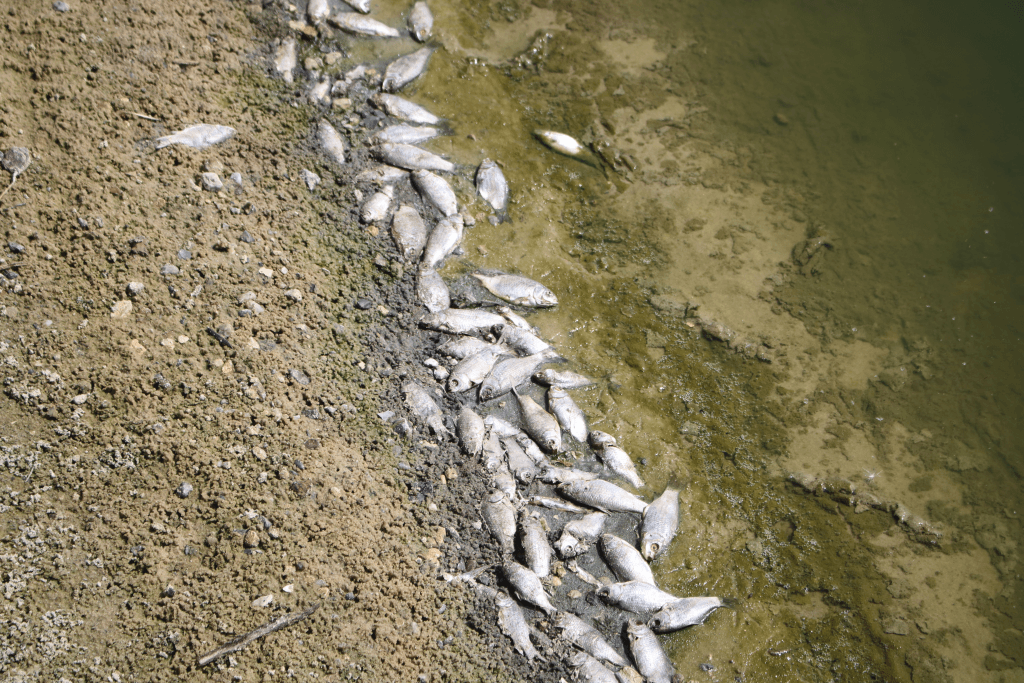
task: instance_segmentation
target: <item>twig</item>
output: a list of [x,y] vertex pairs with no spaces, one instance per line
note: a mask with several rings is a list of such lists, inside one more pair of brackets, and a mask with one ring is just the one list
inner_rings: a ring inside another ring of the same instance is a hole
[[210,327],[206,327],[206,332],[211,336],[222,346],[229,348],[233,348],[226,336],[222,335]]
[[321,603],[316,602],[304,611],[288,613],[240,637],[235,639],[199,658],[196,665],[201,668],[221,657],[241,650],[254,641],[281,629],[292,625],[311,615],[320,607]]
[[132,112],[133,115],[140,118],[156,122],[158,122],[161,120],[159,118],[139,113],[135,112]]

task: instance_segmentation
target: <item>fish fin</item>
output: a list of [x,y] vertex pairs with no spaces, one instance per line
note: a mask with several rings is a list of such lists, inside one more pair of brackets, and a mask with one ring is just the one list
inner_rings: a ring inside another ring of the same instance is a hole
[[738,609],[741,601],[737,598],[720,598],[722,603],[722,607],[730,609]]

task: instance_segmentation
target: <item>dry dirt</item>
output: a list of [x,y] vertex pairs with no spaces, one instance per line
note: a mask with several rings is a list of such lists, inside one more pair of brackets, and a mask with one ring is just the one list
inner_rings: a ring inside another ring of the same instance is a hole
[[[0,435],[0,676],[1,680],[276,680],[287,676],[328,680],[556,680],[564,674],[553,664],[528,665],[512,653],[488,615],[465,616],[474,603],[439,575],[490,560],[496,550],[471,523],[481,482],[470,468],[460,467],[452,447],[398,439],[375,415],[386,408],[404,414],[391,377],[427,377],[409,306],[411,274],[396,265],[393,247],[356,221],[352,171],[338,172],[313,156],[309,125],[318,115],[265,73],[274,32],[282,34],[282,15],[275,7],[231,2],[75,2],[64,12],[40,0],[10,5],[0,18],[0,150],[28,147],[32,163],[0,205],[5,240],[0,283],[0,341],[3,389]],[[310,618],[200,670],[195,659],[236,636],[317,601],[323,604]],[[155,150],[153,138],[198,122],[232,125],[236,137],[203,152],[177,146]],[[220,173],[225,189],[208,193],[196,185],[206,169]],[[299,177],[302,167],[316,171],[325,181],[312,194]],[[252,291],[263,312],[244,314],[240,296]],[[359,122],[359,109],[332,119]],[[252,602],[273,595],[266,608]]]

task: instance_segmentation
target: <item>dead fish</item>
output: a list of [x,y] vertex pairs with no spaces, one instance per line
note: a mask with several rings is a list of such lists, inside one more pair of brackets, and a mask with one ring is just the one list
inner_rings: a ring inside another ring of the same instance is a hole
[[426,202],[434,206],[446,217],[455,217],[458,213],[458,205],[455,193],[447,181],[435,174],[425,170],[418,170],[411,173],[413,184]]
[[292,83],[294,79],[293,71],[297,65],[297,44],[294,38],[289,37],[282,41],[276,52],[274,60],[274,69],[280,74],[286,83]]
[[551,349],[550,344],[541,339],[531,332],[516,326],[508,325],[504,325],[500,333],[500,342],[522,355],[533,355],[542,353]]
[[680,630],[689,626],[702,624],[712,612],[724,604],[722,600],[716,597],[694,597],[680,599],[667,605],[655,613],[648,623],[651,629],[657,633],[666,633]]
[[[618,683],[618,679],[615,674],[597,659],[584,651],[576,651],[568,658],[568,663],[574,670],[572,677],[574,681],[578,680],[584,683]],[[563,615],[561,612],[556,618]]]
[[455,165],[439,156],[413,146],[412,145],[386,142],[374,148],[374,154],[381,160],[388,164],[410,170],[435,170],[449,172],[454,171]]
[[574,560],[570,560],[565,563],[565,568],[576,574],[583,582],[593,586],[596,588],[600,588],[604,586],[604,584],[586,570],[578,566],[577,562]]
[[637,489],[641,488],[645,485],[643,481],[639,476],[636,470],[635,465],[628,454],[623,450],[616,446],[609,445],[595,451],[604,464],[616,474],[624,479]]
[[498,438],[493,432],[488,431],[484,439],[482,450],[482,459],[485,469],[490,472],[496,471],[504,466],[504,451]]
[[358,174],[355,179],[355,183],[365,182],[377,184],[394,184],[409,176],[409,172],[403,169],[388,165],[382,164]]
[[544,450],[550,453],[555,453],[561,451],[561,432],[557,419],[545,410],[528,396],[520,395],[514,386],[512,390],[518,401],[520,409],[524,419],[525,432]]
[[584,553],[589,549],[590,545],[600,534],[607,517],[604,513],[599,512],[588,514],[579,519],[571,521],[564,526],[559,539],[556,544],[556,549],[560,557],[564,559],[575,557]]
[[452,253],[462,240],[463,232],[463,219],[458,215],[441,219],[435,226],[428,237],[423,254],[423,263],[434,268],[438,268],[445,258]]
[[677,532],[679,520],[679,490],[668,488],[660,496],[652,502],[645,512],[642,520],[640,537],[642,554],[650,562],[665,549]]
[[588,434],[588,439],[591,446],[596,449],[601,449],[607,446],[616,446],[617,444],[616,438],[602,431],[597,430],[593,430]]
[[230,139],[237,131],[233,128],[228,126],[208,124],[198,124],[164,137],[157,138],[155,142],[155,149],[161,149],[173,144],[179,144],[201,150]]
[[468,357],[489,346],[489,343],[478,338],[466,336],[460,336],[450,339],[442,344],[437,348],[438,352],[444,355],[461,360]]
[[536,465],[514,438],[506,437],[501,441],[505,449],[509,468],[519,482],[527,486],[533,481],[537,473]]
[[547,535],[538,519],[524,511],[520,514],[519,527],[519,539],[527,566],[538,576],[543,578],[549,575],[552,551]]
[[335,14],[328,19],[331,24],[342,30],[353,34],[374,37],[400,37],[400,32],[395,29],[369,17],[349,12]]
[[344,143],[338,131],[327,121],[320,121],[318,127],[318,134],[320,143],[328,157],[337,164],[342,165],[346,164],[346,156]]
[[633,545],[618,537],[610,534],[603,534],[600,538],[599,548],[607,564],[613,571],[620,582],[639,581],[656,585],[652,570],[641,554]]
[[377,144],[386,142],[408,144],[414,145],[431,139],[440,134],[440,130],[436,128],[427,126],[410,126],[402,124],[389,126],[371,137],[371,142]]
[[644,624],[632,619],[628,621],[627,634],[631,653],[639,671],[649,683],[672,683],[676,675],[673,664],[665,653],[656,635]]
[[521,432],[518,428],[509,422],[495,415],[488,415],[484,420],[486,426],[499,437],[514,437]]
[[449,432],[444,425],[442,412],[426,389],[414,382],[407,382],[403,387],[407,404],[415,415],[421,420],[429,425],[434,434],[440,436]]
[[500,167],[490,159],[484,159],[478,168],[475,177],[478,194],[497,212],[502,212],[506,209],[508,200],[508,184]]
[[533,462],[537,465],[542,467],[550,464],[546,456],[532,439],[524,432],[520,432],[515,436],[515,440]]
[[449,391],[456,393],[465,391],[481,383],[494,366],[500,356],[505,352],[504,348],[498,345],[489,345],[475,354],[460,361],[452,370],[448,382]]
[[557,611],[550,601],[544,590],[539,577],[531,570],[513,561],[505,561],[502,566],[502,572],[506,580],[514,589],[520,599],[537,607],[550,616]]
[[394,188],[391,186],[385,186],[382,190],[376,193],[362,206],[360,219],[365,223],[370,223],[384,220],[390,207],[393,196]]
[[586,621],[575,615],[567,612],[561,612],[553,618],[554,625],[560,632],[562,637],[575,645],[590,655],[618,667],[628,666],[628,661],[611,646],[603,637],[598,630]]
[[583,412],[564,389],[553,386],[548,388],[547,401],[549,410],[556,418],[561,427],[575,439],[581,443],[585,441],[587,433],[586,419]]
[[395,92],[422,74],[433,51],[433,48],[425,47],[410,54],[400,57],[389,64],[386,69],[384,79],[381,87],[384,92]]
[[505,493],[511,501],[518,500],[518,495],[515,480],[506,464],[502,460],[497,468],[491,472],[491,483],[493,487]]
[[442,311],[450,307],[450,297],[448,288],[441,276],[433,268],[423,265],[418,269],[417,280],[417,295],[422,304],[431,312]]
[[576,469],[551,466],[547,466],[540,471],[539,479],[545,483],[552,484],[559,484],[574,481],[591,481],[598,478],[597,474]]
[[518,315],[507,306],[500,306],[495,309],[499,312],[498,313],[514,326],[520,329],[532,332],[533,328],[523,317]]
[[420,42],[424,42],[431,36],[434,19],[432,14],[426,3],[421,0],[415,3],[411,9],[408,21],[410,32],[414,39]]
[[498,592],[495,601],[498,611],[498,623],[501,630],[512,640],[516,650],[531,660],[538,658],[543,659],[530,640],[530,628],[520,607],[513,599],[503,593]]
[[416,260],[421,254],[426,244],[427,236],[426,226],[416,209],[410,206],[402,205],[396,211],[392,220],[391,233],[399,252],[405,260],[410,261]]
[[529,505],[573,513],[587,513],[587,509],[576,505],[568,501],[544,496],[534,495],[529,498],[527,502]]
[[456,421],[457,432],[463,450],[467,455],[475,457],[481,454],[483,446],[486,430],[483,420],[477,413],[467,406],[463,406]]
[[378,93],[371,98],[374,105],[383,110],[391,116],[416,123],[429,124],[435,124],[440,123],[441,119],[422,107],[406,99],[396,95],[383,93]]
[[511,303],[524,306],[539,307],[550,307],[557,304],[557,298],[547,287],[526,277],[502,273],[487,275],[480,273],[471,274],[489,291],[496,296]]
[[491,491],[481,506],[480,513],[482,518],[488,529],[499,545],[503,554],[511,554],[514,547],[514,537],[516,530],[516,520],[514,507],[508,496],[502,491],[496,489]]
[[[482,401],[486,401],[506,393],[526,382],[539,365],[546,363],[559,358],[553,349],[548,348],[542,352],[520,358],[514,358],[503,360],[496,364],[489,375],[481,385],[479,397]],[[503,336],[502,343],[506,342]]]
[[601,480],[577,481],[569,482],[559,485],[559,492],[570,499],[604,512],[635,512],[642,513],[647,506],[645,502],[636,496],[609,482]]
[[542,142],[551,149],[557,152],[570,156],[576,157],[583,153],[584,149],[582,145],[573,138],[565,134],[552,131],[538,130],[534,130],[534,135]]
[[315,26],[319,24],[328,17],[330,10],[328,0],[310,0],[307,4],[307,16],[311,24]]
[[545,369],[535,374],[533,378],[535,382],[545,386],[556,387],[567,390],[587,387],[594,385],[593,381],[582,375],[569,371],[557,371],[553,369]]
[[655,586],[641,581],[631,581],[611,584],[598,590],[597,595],[607,603],[628,611],[639,613],[654,612],[679,599],[679,598],[659,589]]
[[369,0],[345,0],[346,4],[347,4],[354,9],[364,14],[370,13],[370,4]]

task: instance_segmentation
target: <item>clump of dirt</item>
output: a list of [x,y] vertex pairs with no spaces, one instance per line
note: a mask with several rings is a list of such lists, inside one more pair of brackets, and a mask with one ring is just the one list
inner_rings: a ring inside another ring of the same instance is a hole
[[[7,252],[0,264],[0,343],[5,417],[0,433],[3,606],[0,610],[0,673],[8,680],[207,680],[213,667],[238,680],[269,680],[285,676],[329,676],[333,680],[558,680],[561,652],[551,644],[547,663],[528,664],[513,653],[489,616],[464,617],[476,609],[472,598],[440,579],[440,572],[466,569],[497,557],[483,533],[471,524],[483,483],[452,446],[400,439],[375,415],[386,407],[400,411],[393,375],[425,378],[423,333],[414,331],[412,282],[386,237],[359,227],[352,175],[365,164],[362,150],[344,172],[311,155],[309,130],[323,114],[344,130],[342,116],[293,105],[295,93],[261,75],[268,36],[281,30],[280,18],[256,5],[186,2],[170,5],[158,2],[18,5],[8,9],[0,29],[6,49],[0,72],[0,149],[27,147],[33,161],[0,205]],[[196,658],[252,628],[317,602],[322,606],[310,617],[200,671]],[[177,145],[156,151],[152,139],[195,123],[231,125],[236,136],[202,152]],[[357,103],[344,115],[351,131],[368,112]],[[324,179],[312,193],[302,180],[303,167]],[[216,173],[223,187],[204,190],[202,173]],[[419,202],[406,187],[400,201]]]

